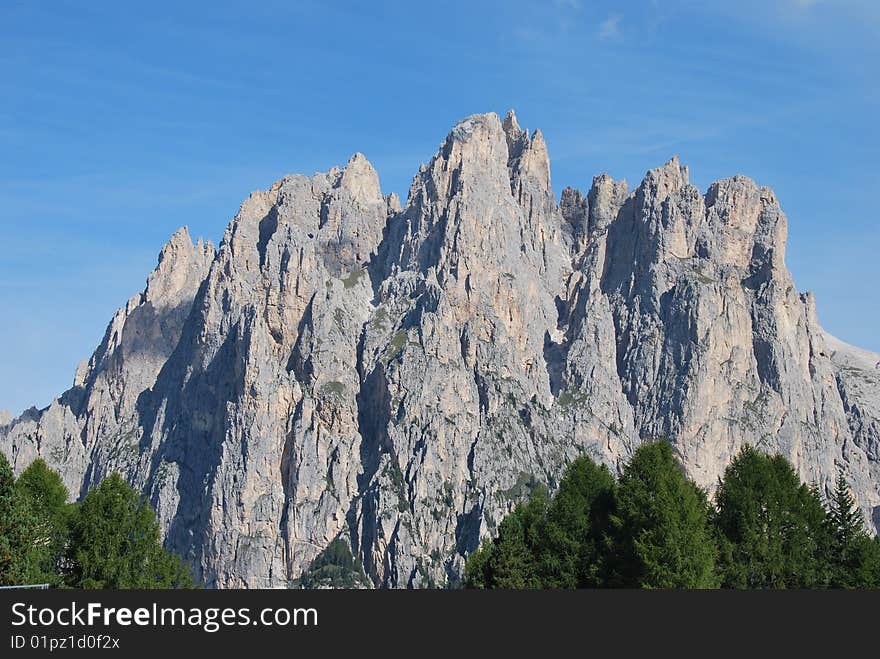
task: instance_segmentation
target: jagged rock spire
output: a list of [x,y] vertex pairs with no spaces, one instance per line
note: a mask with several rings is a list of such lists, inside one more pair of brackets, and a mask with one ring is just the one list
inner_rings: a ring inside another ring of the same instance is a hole
[[75,494],[113,470],[125,474],[156,506],[167,544],[185,556],[206,584],[219,587],[288,587],[331,542],[344,542],[365,568],[352,578],[369,585],[403,587],[454,583],[462,574],[464,560],[538,481],[554,486],[566,463],[583,453],[616,468],[641,441],[661,438],[674,444],[690,476],[711,489],[730,459],[746,442],[789,457],[804,479],[823,486],[843,464],[864,513],[880,523],[880,359],[841,343],[821,331],[811,295],[798,293],[783,260],[787,221],[773,192],[740,175],[717,182],[702,196],[677,157],[650,171],[634,190],[606,175],[597,176],[586,194],[569,187],[555,205],[545,136],[522,129],[512,111],[502,120],[493,113],[469,116],[452,128],[436,155],[415,176],[406,203],[381,193],[378,174],[359,152],[345,166],[311,176],[291,175],[247,197],[216,251],[180,230],[167,243],[145,289],[115,314],[100,345],[71,388],[48,408],[0,421],[0,447],[20,472],[37,454],[46,458]]

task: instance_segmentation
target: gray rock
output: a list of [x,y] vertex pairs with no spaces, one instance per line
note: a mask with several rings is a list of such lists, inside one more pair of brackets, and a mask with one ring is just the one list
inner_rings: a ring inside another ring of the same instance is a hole
[[117,312],[94,356],[77,370],[73,386],[47,408],[0,420],[0,446],[18,472],[42,455],[77,494],[116,470],[148,495],[158,511],[167,545],[186,556],[206,584],[218,587],[284,587],[292,585],[331,542],[341,539],[364,566],[351,582],[391,587],[424,587],[458,582],[467,555],[538,482],[554,488],[566,464],[583,452],[616,469],[643,440],[670,440],[691,476],[709,490],[744,443],[787,456],[803,478],[828,489],[842,468],[868,518],[880,525],[880,356],[841,343],[820,329],[811,294],[799,294],[784,263],[787,220],[772,192],[741,176],[715,183],[701,196],[677,158],[650,172],[635,190],[602,174],[587,193],[567,188],[557,206],[551,189],[548,151],[540,131],[523,131],[511,111],[503,121],[493,114],[470,116],[454,127],[431,162],[419,169],[405,203],[381,192],[377,173],[361,153],[323,175],[287,177],[246,199],[216,251],[179,230],[164,248],[144,291]]

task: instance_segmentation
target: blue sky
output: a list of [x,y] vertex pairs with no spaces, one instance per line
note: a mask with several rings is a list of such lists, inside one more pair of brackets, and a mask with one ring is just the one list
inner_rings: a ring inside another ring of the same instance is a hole
[[742,172],[775,189],[789,218],[788,262],[799,288],[816,292],[822,325],[847,342],[880,351],[878,206],[880,138],[880,4],[874,0],[681,0],[395,3],[302,2],[188,3],[48,2],[1,0],[0,5],[0,308],[0,410],[44,405],[71,384],[76,364],[92,353],[116,307],[142,288],[161,246],[179,225],[217,242],[243,197],[288,173],[323,171],[362,150],[378,169],[384,190],[405,194],[419,163],[428,160],[453,123],[471,113],[515,109],[523,126],[543,129],[551,154],[554,186],[588,188],[594,175],[604,171],[635,184],[647,170],[677,153],[690,167],[693,182],[703,189],[714,179]]

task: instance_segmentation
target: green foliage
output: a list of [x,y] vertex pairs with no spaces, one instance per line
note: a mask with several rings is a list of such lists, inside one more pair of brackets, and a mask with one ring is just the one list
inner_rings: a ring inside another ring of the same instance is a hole
[[542,534],[542,548],[539,554],[539,559],[543,588],[577,588],[601,586],[606,578],[606,548],[611,516],[616,507],[615,481],[607,467],[596,465],[589,457],[580,457],[569,466],[548,508]]
[[365,270],[355,270],[342,279],[343,284],[344,288],[348,289],[353,288],[357,284],[359,280],[366,272]]
[[855,501],[851,494],[843,472],[839,472],[836,484],[836,488],[830,500],[828,516],[832,538],[832,546],[843,554],[853,541],[866,533],[862,515],[856,506]]
[[0,585],[21,585],[36,582],[39,574],[39,517],[28,500],[16,486],[15,478],[11,467],[5,456],[0,452]]
[[825,512],[818,493],[800,482],[791,465],[781,456],[768,456],[751,447],[745,447],[728,467],[716,494],[716,511],[713,520],[720,548],[720,570],[723,586],[733,588],[812,588],[824,586],[827,581],[827,562],[824,553],[827,543]]
[[880,588],[880,543],[868,535],[861,512],[852,496],[844,474],[840,472],[836,483],[836,487],[829,502],[826,522],[828,530],[828,548],[826,554],[830,563],[830,573],[829,586],[839,588]]
[[383,360],[388,361],[393,360],[400,352],[403,348],[407,340],[408,336],[407,332],[404,330],[399,330],[393,337],[386,348],[383,354]]
[[704,492],[686,477],[667,442],[643,444],[623,469],[617,484],[609,471],[584,456],[570,465],[552,499],[540,488],[527,503],[521,503],[500,523],[497,537],[486,542],[466,560],[465,586],[471,588],[569,588],[592,587],[690,588],[880,588],[880,539],[869,536],[860,512],[842,474],[825,510],[819,490],[801,483],[790,464],[782,456],[768,456],[748,446],[728,465],[711,507]]
[[40,459],[35,460],[16,480],[7,459],[0,453],[0,585],[47,583],[57,587],[68,586],[78,588],[192,588],[193,582],[189,569],[179,558],[162,548],[158,523],[154,512],[144,498],[127,485],[119,475],[112,475],[88,493],[80,504],[67,504],[68,492],[60,477]]
[[39,506],[40,510],[52,514],[59,514],[65,509],[69,493],[58,473],[48,467],[42,459],[38,458],[31,463],[18,477],[17,486],[29,495],[34,502]]
[[613,518],[614,526],[615,568],[611,583],[616,586],[650,588],[713,588],[719,585],[714,571],[716,550],[708,525],[708,503],[705,493],[685,477],[667,442],[655,442],[639,447],[623,471],[618,488],[617,512]]
[[554,497],[550,499],[545,488],[539,485],[534,488],[528,502],[519,504],[500,524],[497,538],[485,542],[467,561],[465,587],[518,589],[529,588],[572,588],[601,586],[605,578],[607,534],[615,504],[613,477],[606,467],[596,465],[589,457],[581,457],[569,466]]
[[546,490],[540,487],[534,490],[528,504],[520,505],[500,524],[498,541],[495,545],[492,560],[492,587],[505,589],[541,588],[542,584],[540,576],[540,567],[536,551],[541,540],[541,527],[548,500]]
[[[790,464],[781,455],[769,456],[746,446],[727,467],[710,508],[705,493],[686,477],[666,441],[642,445],[622,471],[617,484],[609,470],[582,456],[568,467],[553,498],[530,475],[519,496],[531,495],[500,522],[497,537],[486,542],[466,560],[465,587],[510,589],[608,587],[679,588],[880,588],[880,538],[872,538],[842,473],[826,506],[818,489],[801,483]],[[150,505],[117,474],[90,490],[80,504],[67,504],[68,492],[59,476],[40,459],[31,464],[16,481],[7,459],[0,453],[0,585],[40,583],[81,588],[193,588],[192,575],[182,561],[162,547],[158,522]],[[337,538],[314,559],[295,587],[370,587],[363,569],[344,538]]]
[[542,544],[543,523],[548,503],[547,490],[540,486],[535,488],[529,501],[525,504],[519,504],[500,524],[498,537],[482,546],[469,560],[466,567],[466,583],[467,587],[482,588],[517,589],[539,588],[543,586],[538,555]]
[[468,556],[465,568],[464,587],[474,589],[488,589],[492,587],[492,579],[491,562],[494,550],[494,542],[491,538],[483,541],[480,547]]
[[35,543],[33,551],[33,567],[32,581],[58,586],[62,584],[61,572],[67,539],[69,520],[74,508],[67,503],[68,491],[57,472],[49,468],[41,458],[33,462],[21,473],[16,482],[16,488],[27,501],[35,517]]
[[361,562],[354,557],[348,544],[343,538],[336,538],[313,560],[309,567],[298,580],[294,582],[293,586],[307,589],[316,588],[348,588],[369,587],[369,582],[364,572]]
[[192,575],[180,559],[162,548],[159,525],[155,513],[144,498],[135,491],[117,474],[113,474],[87,493],[71,519],[67,559],[66,582],[71,587],[92,589],[101,588],[124,589],[193,588]]

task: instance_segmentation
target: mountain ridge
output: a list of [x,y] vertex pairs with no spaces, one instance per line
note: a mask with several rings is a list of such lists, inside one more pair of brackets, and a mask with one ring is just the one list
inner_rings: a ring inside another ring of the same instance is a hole
[[166,245],[144,291],[116,313],[98,349],[67,391],[46,409],[30,411],[0,425],[0,445],[18,472],[39,455],[60,471],[71,492],[81,492],[111,471],[119,471],[155,504],[168,545],[183,554],[208,586],[275,587],[293,584],[323,548],[342,538],[375,586],[427,586],[458,582],[466,555],[538,481],[552,486],[565,464],[584,452],[614,468],[643,440],[668,439],[693,478],[710,489],[738,448],[747,442],[786,455],[804,478],[826,489],[843,468],[868,519],[880,524],[880,372],[860,350],[848,348],[820,329],[811,293],[799,294],[785,265],[786,219],[773,192],[740,175],[714,182],[702,195],[677,157],[649,171],[636,189],[599,174],[586,194],[566,187],[557,203],[551,186],[549,153],[541,131],[524,132],[512,111],[503,120],[493,113],[469,116],[454,126],[432,160],[418,169],[403,207],[395,195],[383,195],[375,169],[360,152],[327,173],[288,176],[246,198],[217,249],[179,230]]

